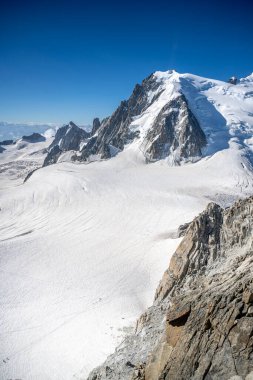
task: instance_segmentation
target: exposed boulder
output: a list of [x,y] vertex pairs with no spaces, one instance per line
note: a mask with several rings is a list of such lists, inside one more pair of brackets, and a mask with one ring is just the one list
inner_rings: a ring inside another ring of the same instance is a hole
[[0,148],[0,153],[3,153],[5,150],[1,145]]

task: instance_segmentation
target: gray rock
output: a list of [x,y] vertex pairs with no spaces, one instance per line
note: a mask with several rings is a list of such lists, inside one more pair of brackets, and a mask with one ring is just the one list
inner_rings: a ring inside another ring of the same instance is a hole
[[62,127],[57,130],[55,137],[48,149],[48,154],[45,159],[43,166],[45,166],[56,163],[62,152],[73,150],[75,151],[79,151],[81,143],[85,142],[89,138],[90,134],[77,126],[71,121],[68,125]]
[[62,152],[62,151],[57,144],[51,148],[46,157],[43,164],[43,167],[56,163]]
[[94,118],[93,123],[91,134],[92,135],[94,135],[101,125],[99,118]]
[[123,150],[125,145],[130,142],[135,138],[138,137],[138,133],[129,130],[129,126],[132,121],[134,116],[141,114],[147,107],[151,105],[163,90],[159,91],[151,100],[149,97],[149,92],[158,90],[160,85],[154,76],[150,75],[148,78],[144,79],[141,85],[137,84],[134,89],[132,94],[128,100],[124,100],[112,115],[101,122],[101,126],[96,130],[97,135],[89,140],[89,142],[83,147],[82,151],[81,160],[87,160],[92,155],[98,155],[103,159],[111,157],[111,151],[115,151],[115,149],[109,149],[109,145],[119,151]]
[[[209,204],[206,210],[193,220],[187,229],[184,238],[174,254],[157,290],[154,303],[138,320],[135,333],[126,337],[124,343],[107,360],[102,366],[94,370],[89,378],[116,380],[120,379],[129,380],[204,380],[251,379],[253,368],[253,317],[250,312],[253,305],[253,279],[252,275],[253,261],[253,197],[236,202],[233,206],[225,210],[213,203]],[[111,368],[110,374],[106,375],[104,371],[105,365]],[[127,361],[134,363],[134,367],[126,366]]]
[[[139,130],[130,126],[135,117],[139,116],[151,105],[157,100],[164,90],[164,88],[160,81],[152,74],[141,83],[136,85],[130,98],[121,102],[119,106],[111,116],[102,120],[102,123],[97,117],[93,121],[93,126],[90,134],[79,128],[72,122],[58,130],[49,150],[57,144],[62,151],[81,151],[81,154],[75,155],[74,159],[81,161],[90,161],[96,159],[107,159],[112,157],[124,149],[126,145],[139,138]],[[205,135],[200,126],[197,120],[190,109],[185,97],[183,94],[179,94],[176,99],[170,100],[160,111],[150,128],[144,139],[140,143],[140,149],[146,158],[147,162],[151,162],[168,157],[172,164],[179,164],[186,161],[194,161],[201,157],[202,153],[202,149],[207,143]]]
[[32,143],[43,142],[47,139],[46,138],[40,134],[38,133],[34,133],[32,134],[27,136],[23,136],[22,139],[24,141]]
[[194,159],[202,156],[201,150],[207,143],[205,135],[200,126],[197,120],[189,108],[186,99],[184,95],[181,95],[166,104],[159,113],[152,127],[148,132],[142,146],[145,156],[148,161],[156,161],[171,156],[173,163],[178,164],[184,160]]
[[80,143],[84,141],[89,137],[89,133],[75,125],[71,120],[69,124],[62,127],[57,130],[55,137],[53,141],[49,147],[49,150],[56,145],[58,145],[61,150],[64,151],[75,150],[79,150],[80,146]]
[[[172,157],[172,162],[178,164],[183,161],[191,159],[201,157],[202,153],[201,150],[206,144],[206,138],[197,120],[191,111],[183,94],[168,102],[161,110],[146,136],[140,148],[143,152],[148,162],[158,160],[170,156]],[[115,112],[108,118],[104,119],[99,125],[99,119],[94,119],[92,134],[93,136],[83,148],[80,160],[88,160],[90,156],[97,155],[102,159],[110,158],[113,152],[122,151],[125,145],[139,137],[139,132],[131,130],[129,127],[134,118],[143,112],[160,96],[164,89],[154,75],[151,75],[143,81],[141,85],[136,85],[131,96],[128,100],[122,102]],[[154,97],[149,97],[152,92]]]

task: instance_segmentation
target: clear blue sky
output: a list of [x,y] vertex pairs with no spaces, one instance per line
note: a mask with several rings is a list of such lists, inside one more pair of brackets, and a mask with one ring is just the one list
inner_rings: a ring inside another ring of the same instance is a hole
[[80,1],[76,0],[66,1],[43,0],[19,1],[6,0],[1,2],[0,17],[0,120],[16,122],[58,122],[63,123],[71,120],[81,124],[90,123],[95,116],[103,117],[110,114],[121,100],[129,96],[135,84],[156,70],[167,70],[173,68],[180,72],[188,72],[218,79],[226,80],[231,75],[242,77],[253,72],[253,6],[249,0],[227,1],[195,1],[157,0],[152,2],[146,1]]

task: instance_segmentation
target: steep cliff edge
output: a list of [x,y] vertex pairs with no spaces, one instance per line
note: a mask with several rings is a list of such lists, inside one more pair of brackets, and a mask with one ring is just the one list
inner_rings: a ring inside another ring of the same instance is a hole
[[157,289],[154,304],[138,320],[135,333],[126,337],[125,341],[105,363],[90,374],[89,380],[115,379],[170,380],[229,380],[250,380],[253,372],[253,244],[252,236],[253,224],[253,197],[236,202],[232,207],[224,210],[216,204],[212,203],[188,226],[183,239],[171,260],[170,265]]

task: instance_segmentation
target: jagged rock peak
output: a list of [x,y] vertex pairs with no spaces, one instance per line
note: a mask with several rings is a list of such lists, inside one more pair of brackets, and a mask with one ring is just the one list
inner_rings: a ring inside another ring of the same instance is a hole
[[50,149],[57,144],[62,151],[72,150],[81,151],[74,159],[85,161],[110,158],[124,150],[125,146],[131,144],[144,161],[151,162],[163,159],[167,159],[168,164],[176,165],[189,161],[195,161],[202,157],[202,150],[207,144],[206,137],[197,119],[190,108],[185,96],[181,90],[180,74],[173,70],[165,72],[155,72],[143,80],[140,84],[136,84],[129,99],[121,101],[119,106],[111,116],[100,121],[97,117],[93,121],[93,126],[90,134],[83,132],[72,122],[58,130]]
[[100,120],[99,118],[94,118],[92,128],[91,135],[94,135],[101,125]]
[[[128,100],[122,101],[114,113],[108,118],[101,123],[101,127],[95,128],[96,134],[82,149],[81,160],[89,160],[90,156],[98,156],[103,159],[109,158],[116,153],[123,150],[126,145],[136,140],[138,141],[139,149],[143,154],[147,161],[154,161],[170,157],[169,162],[173,164],[179,164],[184,161],[191,160],[195,160],[202,156],[202,149],[206,144],[206,138],[196,118],[190,109],[185,97],[180,90],[179,78],[179,74],[174,71],[169,71],[164,73],[158,72],[152,74],[135,86],[132,94]],[[147,121],[147,115],[150,115]]]
[[83,143],[89,138],[90,134],[83,129],[79,127],[70,120],[69,124],[62,127],[57,130],[55,137],[48,149],[48,154],[44,162],[43,167],[51,164],[56,163],[62,152],[71,151],[79,151],[82,143]]

